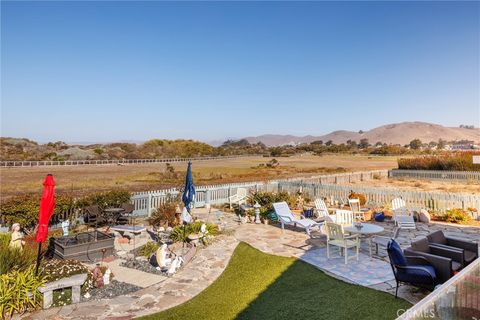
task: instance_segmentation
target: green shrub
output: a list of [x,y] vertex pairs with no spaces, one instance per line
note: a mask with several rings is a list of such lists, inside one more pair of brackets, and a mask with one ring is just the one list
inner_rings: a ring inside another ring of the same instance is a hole
[[276,193],[259,191],[251,194],[248,200],[248,202],[252,205],[257,202],[264,208],[268,211],[273,211],[273,203],[278,202],[286,201],[289,206],[295,206],[297,199],[295,196],[293,196],[286,192],[282,192]]
[[[69,194],[55,195],[55,209],[52,218],[53,222],[57,217],[57,215],[62,215],[66,212],[70,212],[75,208],[82,208],[91,205],[97,205],[101,208],[112,207],[117,207],[126,202],[130,201],[131,196],[130,192],[123,190],[112,190],[114,191],[93,193],[76,200]],[[5,222],[10,225],[14,223],[19,223],[27,232],[31,232],[37,224],[40,201],[40,196],[36,194],[29,194],[11,198],[0,203],[0,214]]]
[[11,238],[11,233],[0,233],[0,248],[2,248],[8,246],[10,242]]
[[140,252],[141,255],[147,257],[149,257],[153,254],[158,250],[159,246],[157,243],[153,242],[148,242],[143,246],[141,247]]
[[0,316],[3,318],[11,318],[14,312],[21,314],[27,311],[32,311],[40,307],[42,302],[42,296],[38,289],[41,286],[47,281],[43,275],[35,276],[35,266],[31,264],[28,268],[22,271],[18,270],[13,270],[8,273],[0,275]]
[[[192,223],[185,226],[185,230],[183,225],[180,225],[174,228],[170,236],[172,240],[179,242],[186,241],[189,235],[192,234],[200,233],[201,225],[205,222],[197,221]],[[206,223],[206,230],[208,231],[208,235],[214,236],[218,234],[219,232],[218,226],[213,224]]]
[[356,193],[352,191],[351,191],[348,197],[350,199],[359,199],[360,205],[362,205],[362,206],[366,204],[366,197],[365,195],[360,193]]
[[469,212],[460,208],[453,208],[455,209],[450,209],[445,211],[445,213],[441,214],[437,214],[435,215],[437,219],[443,221],[453,223],[466,223],[470,221],[471,219]]
[[149,223],[154,226],[175,226],[179,223],[177,223],[176,214],[177,216],[176,210],[179,203],[175,201],[166,201],[159,206],[152,214],[148,219]]
[[11,236],[8,232],[8,234],[2,234],[0,238],[0,275],[5,274],[13,270],[25,270],[29,265],[35,264],[36,260],[36,253],[34,249],[27,246],[22,250],[8,247]]
[[49,282],[58,280],[67,277],[78,274],[87,273],[87,279],[81,288],[82,294],[86,292],[93,287],[93,275],[89,268],[83,264],[79,261],[75,260],[71,260],[51,259],[44,262],[42,266],[42,273]]
[[106,192],[99,192],[90,194],[79,199],[76,202],[77,207],[83,208],[92,205],[98,205],[102,209],[109,207],[118,207],[124,203],[129,202],[131,197],[131,193],[125,190],[118,189]]

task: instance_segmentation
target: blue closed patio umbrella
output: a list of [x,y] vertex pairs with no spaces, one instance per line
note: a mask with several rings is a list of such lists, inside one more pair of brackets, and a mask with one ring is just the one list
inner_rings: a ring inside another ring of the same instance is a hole
[[193,182],[193,178],[191,170],[191,164],[192,163],[188,162],[187,172],[186,176],[185,185],[184,191],[182,197],[182,203],[183,201],[185,207],[184,208],[182,212],[182,221],[184,228],[184,243],[185,241],[185,226],[191,222],[192,222],[192,217],[190,214],[190,204],[194,201],[195,193],[195,188]]
[[[193,178],[191,170],[191,164],[192,163],[188,162],[187,172],[186,176],[185,185],[184,191],[182,196],[182,200],[189,214],[190,212],[190,205],[193,200],[194,202],[195,193],[195,189],[193,181]],[[186,219],[183,219],[183,215],[182,218],[185,222]],[[191,218],[190,216],[190,220],[186,223],[190,222]]]

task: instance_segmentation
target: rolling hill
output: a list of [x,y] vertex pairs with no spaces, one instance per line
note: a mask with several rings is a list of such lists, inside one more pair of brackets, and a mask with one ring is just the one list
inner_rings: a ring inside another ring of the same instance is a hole
[[318,140],[325,142],[330,140],[336,144],[345,143],[347,140],[358,141],[365,138],[371,143],[380,142],[390,144],[397,144],[404,145],[417,138],[424,142],[437,141],[441,139],[448,141],[470,140],[480,144],[480,128],[471,129],[455,127],[446,127],[441,125],[422,122],[401,122],[403,123],[390,124],[378,127],[362,133],[344,130],[335,131],[321,136],[312,136],[310,135],[301,137],[289,135],[281,135],[269,134],[253,137],[249,137],[245,138],[251,143],[261,142],[268,146],[279,146],[281,145],[307,143]]

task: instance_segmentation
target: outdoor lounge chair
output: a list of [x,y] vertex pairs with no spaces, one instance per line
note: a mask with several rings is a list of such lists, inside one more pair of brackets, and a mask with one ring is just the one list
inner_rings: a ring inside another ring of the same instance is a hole
[[333,222],[342,225],[352,225],[354,221],[354,214],[353,212],[349,210],[338,209],[335,211],[335,215],[331,216],[330,217],[332,221]]
[[307,218],[303,219],[299,219],[293,215],[291,211],[286,202],[276,202],[278,203],[273,203],[273,207],[278,218],[281,223],[282,230],[284,230],[284,225],[289,225],[298,226],[305,229],[306,233],[310,236],[310,232],[311,228],[315,227],[319,227],[324,223],[319,223]]
[[375,245],[376,251],[376,255],[380,254],[379,253],[379,246],[385,247],[385,249],[388,245],[388,244],[392,239],[395,240],[398,236],[400,229],[401,228],[394,228],[393,232],[392,237],[382,236],[374,236],[372,239],[372,241]]
[[350,209],[354,214],[355,219],[364,221],[364,214],[361,210],[360,200],[356,198],[352,199],[348,199],[348,202]]
[[429,234],[427,237],[429,244],[433,246],[446,248],[452,250],[456,250],[461,252],[457,261],[463,268],[475,260],[478,256],[478,244],[474,242],[459,239],[450,237],[445,237],[444,233],[440,230]]
[[124,210],[123,214],[132,214],[135,209],[135,205],[131,203],[123,203],[121,206]]
[[348,249],[351,248],[356,247],[356,259],[358,262],[359,258],[360,239],[358,234],[348,236],[344,233],[343,226],[335,223],[328,222],[326,223],[327,237],[327,258],[330,258],[330,253],[329,249],[330,245],[333,245],[339,247],[340,255],[342,255],[342,248],[344,252],[345,264],[349,263],[348,262]]
[[406,206],[406,202],[402,199],[400,198],[396,198],[392,200],[392,202],[393,218],[396,225],[401,228],[406,229],[414,229],[416,228],[415,223],[413,216]]
[[461,268],[461,264],[455,261],[459,259],[460,252],[435,246],[431,246],[426,238],[425,238],[412,242],[411,247],[405,248],[405,255],[420,257],[425,258],[435,269],[438,283],[443,283],[450,279],[457,270],[458,272]]
[[324,218],[328,216],[329,214],[328,208],[327,207],[323,199],[322,199],[319,198],[314,201],[317,215],[318,218]]
[[433,291],[437,283],[437,277],[435,269],[426,258],[417,256],[409,256],[404,253],[398,243],[393,239],[386,245],[391,267],[395,277],[396,283],[396,288],[395,297],[397,297],[400,283],[408,283],[415,286],[426,288]]
[[90,205],[92,206],[87,206],[84,210],[84,214],[83,218],[85,223],[89,225],[95,225],[99,222],[100,218],[100,209],[98,205]]
[[245,188],[237,188],[236,192],[237,193],[228,197],[229,203],[230,208],[232,208],[232,204],[235,204],[240,205],[246,203],[247,197],[247,189]]

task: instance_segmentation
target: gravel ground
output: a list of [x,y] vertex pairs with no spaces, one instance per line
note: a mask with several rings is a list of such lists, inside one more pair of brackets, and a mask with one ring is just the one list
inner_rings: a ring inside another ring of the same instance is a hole
[[94,288],[88,291],[91,297],[87,299],[82,295],[81,302],[94,300],[99,299],[117,297],[115,296],[123,295],[140,290],[142,288],[131,284],[115,281],[117,280],[111,280],[113,281],[109,284],[100,289]]
[[130,259],[123,262],[119,265],[125,267],[139,270],[144,272],[161,275],[165,275],[166,277],[166,273],[158,270],[154,267],[146,260],[140,259],[136,259],[135,261]]

